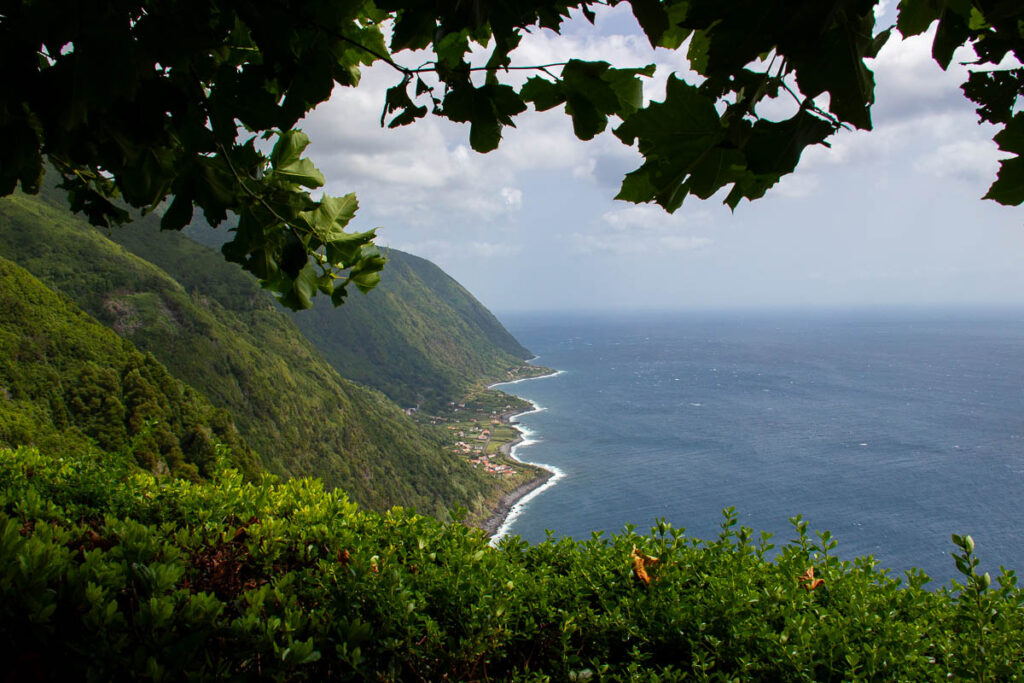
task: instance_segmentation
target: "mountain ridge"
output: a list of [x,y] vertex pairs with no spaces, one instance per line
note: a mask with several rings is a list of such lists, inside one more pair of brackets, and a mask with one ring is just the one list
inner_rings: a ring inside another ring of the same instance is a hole
[[[522,371],[526,359],[534,356],[503,327],[496,317],[457,281],[427,259],[395,249],[385,251],[388,261],[377,287],[367,294],[353,293],[337,309],[324,297],[315,298],[312,310],[284,312],[342,376],[381,390],[400,405],[433,408],[466,392],[475,384],[509,379],[509,373]],[[141,231],[124,231],[113,238],[121,244],[170,271],[180,282],[191,279],[190,263],[180,261],[171,265],[161,261],[162,241],[180,239],[180,235],[152,234]],[[212,249],[220,243],[226,233],[197,220],[184,232],[189,238]],[[238,269],[239,276],[250,279]]]
[[[140,352],[134,345],[83,312],[70,299],[51,290],[24,269],[0,257],[0,400],[0,443],[10,446],[39,446],[63,453],[96,451],[130,451],[140,467],[159,473],[170,473],[192,480],[211,475],[221,457],[251,478],[258,473],[257,457],[239,434],[227,410],[215,408],[198,391],[172,377],[165,367],[151,354]],[[229,451],[218,451],[216,445],[228,446]]]
[[[489,507],[512,483],[486,476],[443,448],[447,435],[429,425],[417,425],[383,394],[341,377],[250,278],[236,288],[235,278],[247,277],[215,253],[185,246],[186,238],[179,239],[180,251],[168,250],[165,257],[180,259],[179,268],[191,267],[196,276],[183,285],[155,265],[136,256],[55,204],[22,195],[0,201],[0,254],[11,257],[52,287],[64,292],[86,311],[162,361],[175,375],[200,390],[216,405],[230,410],[244,436],[262,456],[267,470],[287,476],[316,475],[331,487],[342,486],[354,500],[377,510],[401,503],[445,518],[452,505],[463,505],[478,517],[486,516]],[[224,280],[206,269],[214,264],[221,266]],[[152,240],[152,231],[138,234]]]

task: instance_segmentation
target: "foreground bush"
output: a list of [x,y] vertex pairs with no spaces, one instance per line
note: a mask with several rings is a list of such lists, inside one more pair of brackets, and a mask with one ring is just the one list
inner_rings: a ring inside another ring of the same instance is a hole
[[835,544],[826,533],[811,538],[800,518],[794,520],[798,538],[767,559],[770,544],[739,525],[729,510],[718,539],[700,542],[661,522],[649,535],[625,533],[578,543],[552,540],[532,546],[512,537],[493,549],[480,532],[397,509],[385,514],[362,512],[340,492],[326,492],[314,481],[246,483],[231,470],[206,484],[157,479],[108,454],[57,460],[25,449],[0,452],[0,653],[8,680],[199,680],[215,678],[285,680],[701,680],[1012,680],[1024,677],[1024,598],[1011,571],[993,584],[977,573],[970,537],[955,538],[964,584],[937,591],[923,589],[927,576],[913,571],[903,583],[875,569],[870,559],[846,562],[830,554]]

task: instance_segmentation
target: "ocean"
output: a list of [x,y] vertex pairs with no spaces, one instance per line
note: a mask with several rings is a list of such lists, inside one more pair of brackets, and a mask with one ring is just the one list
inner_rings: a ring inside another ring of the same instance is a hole
[[503,315],[506,327],[558,375],[497,387],[533,401],[539,410],[516,418],[527,439],[514,450],[516,457],[556,468],[558,478],[515,508],[501,531],[535,542],[548,534],[586,539],[595,531],[616,533],[631,523],[645,533],[661,517],[701,539],[717,536],[723,507],[735,506],[741,524],[773,533],[777,545],[794,537],[788,518],[800,513],[812,529],[832,531],[842,559],[871,555],[896,576],[912,566],[925,570],[941,586],[955,576],[950,534],[972,534],[983,569],[997,576],[1000,565],[1024,571],[1024,312],[863,311],[836,313],[687,313],[608,315]]

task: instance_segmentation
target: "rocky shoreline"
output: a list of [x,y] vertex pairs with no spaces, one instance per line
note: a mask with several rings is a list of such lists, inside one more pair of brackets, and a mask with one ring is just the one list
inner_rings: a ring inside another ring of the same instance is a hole
[[501,498],[491,516],[483,523],[482,528],[488,537],[492,537],[500,528],[516,503],[532,491],[546,483],[555,473],[545,470],[539,477],[521,485]]
[[[499,451],[506,458],[537,469],[541,472],[538,476],[502,496],[488,518],[481,526],[488,537],[493,537],[501,527],[515,505],[523,498],[536,489],[544,485],[557,473],[538,464],[530,463],[523,463],[515,459],[511,454],[512,448],[522,442],[523,438],[521,433],[514,441],[500,445]],[[502,422],[516,428],[511,421],[512,417],[530,412],[537,409],[532,403],[530,409],[523,411],[518,411],[501,414],[499,418]],[[556,375],[558,371],[553,371],[549,373],[528,379],[534,379]]]

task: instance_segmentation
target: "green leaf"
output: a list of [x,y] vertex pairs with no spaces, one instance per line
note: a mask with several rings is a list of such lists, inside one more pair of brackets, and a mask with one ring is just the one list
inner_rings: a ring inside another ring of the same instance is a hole
[[455,66],[462,63],[464,57],[469,51],[469,39],[468,32],[464,31],[456,33],[450,33],[435,41],[434,48],[440,62],[449,66]]
[[180,230],[190,223],[193,215],[193,204],[191,198],[181,195],[176,195],[167,210],[162,217],[160,224],[161,230]]
[[342,233],[326,244],[326,256],[329,262],[338,267],[348,267],[357,263],[361,257],[363,248],[369,245],[376,236],[375,229],[366,232],[354,233]]
[[309,259],[306,246],[291,230],[286,230],[284,244],[281,250],[280,258],[278,263],[280,270],[290,277],[297,277],[298,273],[305,267],[309,265]]
[[342,306],[347,295],[347,292],[345,283],[335,283],[331,296],[331,301],[333,306],[336,307]]
[[569,96],[566,106],[566,113],[571,116],[575,135],[582,140],[589,140],[606,129],[608,119],[590,100],[575,93]]
[[600,77],[609,84],[618,101],[617,114],[623,119],[638,110],[643,104],[643,84],[638,76],[653,77],[657,65],[652,64],[640,69],[620,69],[610,68]]
[[202,207],[205,217],[211,225],[215,226],[227,219],[227,209],[236,206],[236,197],[235,193],[241,191],[229,169],[226,159],[221,154],[216,157],[199,159],[197,176],[193,186],[196,192],[195,203]]
[[994,136],[994,140],[997,144],[1000,150],[1011,152],[1017,154],[1024,154],[1024,111],[1015,115],[1005,127],[1005,128]]
[[639,139],[641,153],[658,153],[665,156],[705,149],[709,143],[721,139],[723,132],[719,116],[713,102],[702,95],[699,89],[672,75],[667,82],[665,101],[653,102],[646,108],[635,113],[614,131],[616,136],[629,146]]
[[274,175],[290,182],[309,188],[316,188],[325,184],[325,179],[321,172],[317,169],[309,159],[301,159],[285,166],[279,166],[274,169]]
[[[401,111],[387,125],[390,129],[408,124],[426,115],[428,109],[424,106],[416,106],[408,94],[409,79],[405,78],[397,85],[386,90],[385,102],[381,117],[381,126],[385,125],[387,115],[397,111]],[[421,85],[423,83],[417,79]],[[416,90],[419,91],[419,85]]]
[[[613,132],[626,144],[638,143],[639,149],[646,160],[637,173],[629,175],[618,196],[635,201],[648,201],[654,199],[665,208],[678,207],[688,190],[684,185],[688,177],[725,138],[725,132],[713,101],[701,94],[698,89],[673,76],[668,80],[665,102],[655,102],[631,116]],[[650,196],[640,199],[640,193],[648,185],[655,190]],[[714,167],[709,166],[699,173],[710,173]],[[696,182],[702,189],[705,185],[703,177]]]
[[349,280],[354,283],[361,292],[367,293],[380,283],[380,272],[385,266],[387,259],[381,255],[376,245],[369,244],[361,247],[358,261],[352,268],[349,274]]
[[[744,157],[740,150],[715,148],[706,153],[691,170],[690,180],[684,185],[687,194],[693,194],[703,199],[709,198],[724,186],[734,181],[745,168]],[[665,208],[671,212],[675,210],[682,202],[682,196],[679,196],[677,205],[673,202]]]
[[614,199],[629,201],[635,203],[650,202],[657,190],[651,182],[645,169],[638,169],[627,174],[622,182],[620,190]]
[[796,167],[802,152],[809,145],[821,143],[835,131],[832,125],[802,109],[793,117],[783,122],[775,122],[760,120],[754,126],[750,137],[744,148],[748,168],[755,174],[771,174],[779,176],[791,173]]
[[511,117],[526,110],[526,105],[520,95],[510,86],[486,84],[477,89],[470,85],[465,85],[452,89],[445,97],[443,105],[444,114],[453,121],[470,123],[470,142],[473,149],[479,152],[488,152],[496,148],[501,138],[501,128],[505,125],[513,125]]
[[820,50],[803,54],[793,59],[800,90],[806,97],[813,98],[826,91],[830,94],[829,110],[840,119],[864,130],[871,129],[870,107],[874,100],[874,81],[872,73],[862,61],[872,50],[873,38],[871,33],[874,21],[870,14],[864,17],[853,17],[828,29],[820,38]]
[[1011,206],[1018,206],[1024,203],[1024,157],[1017,157],[1000,161],[1000,167],[996,181],[990,187],[984,198],[993,200],[1001,204]]
[[500,142],[501,136],[501,125],[493,118],[482,117],[471,121],[470,134],[469,138],[471,147],[475,152],[485,153],[493,150],[497,148]]
[[334,197],[325,195],[314,210],[303,212],[299,214],[298,222],[313,232],[322,243],[327,243],[339,239],[345,235],[343,229],[351,220],[358,209],[358,202],[355,194],[351,193],[342,197]]
[[977,112],[981,120],[997,124],[1006,123],[1011,120],[1017,99],[1024,90],[1024,68],[1018,67],[1010,70],[992,71],[973,71],[969,74],[967,82],[961,86],[965,96],[977,104]]
[[944,70],[948,68],[955,50],[967,42],[971,34],[968,24],[969,20],[969,8],[967,17],[947,7],[943,12],[940,21],[932,47],[932,54],[934,59]]
[[553,82],[541,77],[530,77],[522,88],[519,94],[525,102],[532,102],[537,111],[545,111],[564,103],[565,97],[561,84]]
[[308,136],[300,130],[288,130],[280,133],[278,139],[271,153],[270,160],[273,168],[286,167],[299,162],[302,153],[310,143]]
[[669,16],[662,3],[657,0],[630,0],[632,11],[637,21],[647,37],[652,47],[659,47],[663,36],[669,30]]
[[702,30],[698,30],[693,33],[687,53],[687,58],[692,69],[698,73],[702,74],[706,74],[708,69],[710,46],[711,42],[707,32]]
[[437,26],[434,14],[428,6],[408,5],[397,13],[391,40],[391,49],[393,53],[403,49],[413,50],[426,48],[431,44],[437,33]]
[[318,280],[315,267],[309,262],[297,273],[291,281],[291,286],[281,295],[280,300],[283,305],[296,310],[304,310],[312,307],[312,300],[318,289]]
[[904,38],[920,34],[926,31],[932,23],[940,17],[945,0],[900,0],[898,7],[897,27]]
[[566,102],[566,112],[573,120],[574,131],[578,138],[585,140],[591,139],[606,128],[608,115],[617,115],[624,118],[637,110],[642,104],[642,85],[638,77],[654,75],[654,66],[650,65],[641,69],[612,69],[608,63],[571,60],[563,68],[561,80],[554,83],[539,77],[531,78],[521,90],[522,100],[533,102],[539,112]]
[[892,32],[892,27],[884,30],[875,36],[871,42],[870,49],[866,52],[866,56],[872,58],[876,58],[881,50],[890,39]]

